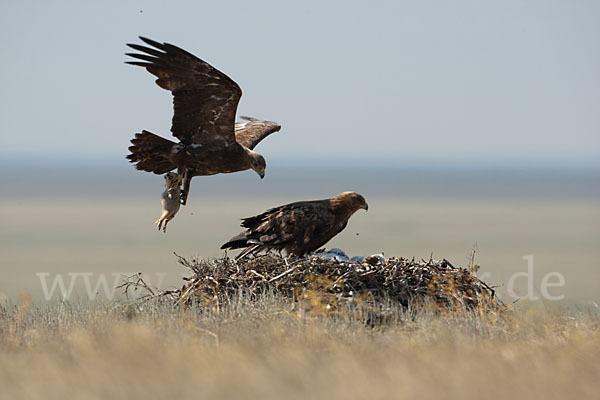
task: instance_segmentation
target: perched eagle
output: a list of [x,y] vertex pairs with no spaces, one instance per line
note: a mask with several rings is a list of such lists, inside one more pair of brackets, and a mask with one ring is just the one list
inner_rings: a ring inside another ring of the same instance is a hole
[[247,248],[237,256],[238,259],[250,253],[257,253],[263,250],[270,249],[282,250],[290,254],[302,256],[321,247],[345,228],[350,217],[359,209],[369,209],[366,201],[360,194],[353,192],[343,192],[329,199],[296,202],[270,209],[259,215],[242,219],[241,227],[248,228],[221,246],[221,249]]
[[230,78],[207,63],[184,50],[168,43],[159,43],[143,37],[139,38],[152,48],[136,44],[127,45],[141,53],[126,53],[127,55],[143,61],[126,61],[130,64],[145,67],[148,72],[159,78],[155,81],[161,88],[171,91],[173,95],[174,110],[171,132],[178,139],[179,144],[144,130],[140,133],[136,133],[129,148],[132,153],[126,157],[140,170],[162,174],[177,168],[184,180],[182,198],[182,205],[186,203],[192,177],[222,173],[229,173],[251,169],[257,172],[262,179],[266,166],[265,158],[252,150],[258,143],[270,134],[280,130],[280,125],[274,122],[264,121],[246,117],[247,122],[235,124],[235,117],[238,104],[242,94],[240,87]]

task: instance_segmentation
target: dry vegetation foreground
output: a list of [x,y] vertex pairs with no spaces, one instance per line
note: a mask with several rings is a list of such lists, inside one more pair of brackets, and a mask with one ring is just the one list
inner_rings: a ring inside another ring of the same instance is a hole
[[575,399],[596,398],[600,389],[600,317],[595,311],[573,313],[536,307],[499,314],[458,311],[392,310],[394,317],[377,326],[365,324],[364,317],[350,311],[323,315],[309,315],[293,310],[288,299],[266,293],[251,301],[245,296],[232,296],[227,304],[217,308],[201,306],[175,307],[169,302],[156,300],[134,304],[117,303],[101,305],[63,303],[41,307],[32,306],[25,295],[18,305],[0,308],[0,398],[12,399],[231,398],[291,399],[484,398],[571,398]]
[[539,306],[514,310],[496,298],[494,290],[471,273],[477,266],[471,262],[468,269],[456,268],[446,261],[369,257],[359,262],[326,259],[317,257],[289,259],[269,255],[238,261],[227,258],[207,260],[178,260],[191,272],[179,289],[163,291],[152,289],[136,274],[121,286],[127,295],[136,294],[136,300],[103,304],[76,304],[65,302],[35,308],[25,294],[18,305],[0,307],[0,398],[75,398],[94,399],[117,398],[206,398],[317,399],[452,398],[596,398],[600,385],[600,317],[597,310],[573,313]]

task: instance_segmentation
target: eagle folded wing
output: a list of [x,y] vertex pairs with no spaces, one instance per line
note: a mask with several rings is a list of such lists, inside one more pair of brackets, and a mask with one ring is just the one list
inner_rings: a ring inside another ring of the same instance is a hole
[[325,201],[310,201],[293,203],[268,210],[264,213],[256,216],[244,219],[242,226],[248,228],[246,232],[246,240],[252,239],[264,245],[271,246],[290,246],[299,248],[310,247],[312,243],[323,241],[323,237],[333,228],[335,218]]
[[220,249],[232,249],[246,247],[236,258],[237,259],[251,253],[256,253],[266,249],[284,250],[289,254],[301,256],[317,249],[325,244],[346,227],[349,218],[359,209],[368,210],[368,206],[363,196],[355,192],[343,192],[329,199],[297,202],[270,209],[263,213],[252,217],[244,218],[241,226],[247,229],[222,245]]
[[160,43],[140,36],[140,39],[153,48],[135,44],[128,44],[128,46],[145,54],[135,53],[127,53],[127,55],[143,61],[128,61],[129,64],[145,67],[149,72],[157,77],[156,83],[162,88],[171,91],[173,95],[174,111],[171,132],[184,144],[198,144],[215,146],[220,145],[225,147],[235,142],[235,134],[234,130],[236,110],[242,94],[240,87],[230,78],[204,61],[176,46],[166,43]]

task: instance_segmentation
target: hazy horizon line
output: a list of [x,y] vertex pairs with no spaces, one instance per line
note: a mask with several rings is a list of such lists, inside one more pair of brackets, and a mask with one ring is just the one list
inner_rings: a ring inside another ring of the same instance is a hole
[[[320,169],[324,167],[333,169],[368,170],[401,170],[405,169],[414,170],[440,170],[459,171],[463,170],[502,171],[528,170],[534,172],[550,172],[554,171],[594,173],[600,173],[600,161],[596,158],[563,159],[559,160],[544,157],[484,158],[446,158],[434,157],[430,158],[403,156],[398,158],[382,157],[375,159],[341,155],[332,155],[328,157],[319,157],[311,155],[299,156],[288,156],[268,155],[267,162],[280,168],[297,168]],[[0,154],[0,166],[4,168],[26,169],[43,167],[87,167],[92,169],[103,168],[119,169],[132,165],[125,159],[125,155],[90,154],[63,156],[43,154]]]

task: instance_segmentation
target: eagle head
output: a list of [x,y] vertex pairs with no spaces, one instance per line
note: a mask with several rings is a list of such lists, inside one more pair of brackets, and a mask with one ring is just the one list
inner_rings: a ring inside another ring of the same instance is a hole
[[250,156],[250,164],[252,169],[259,175],[261,179],[264,178],[266,166],[266,162],[263,156],[258,153],[251,151],[249,152]]
[[349,212],[351,216],[351,214],[360,209],[368,210],[368,205],[366,201],[363,196],[358,193],[350,191],[346,191],[339,194],[330,199],[333,208],[339,210],[345,210],[341,212]]
[[368,209],[368,205],[366,201],[363,196],[355,192],[347,192],[351,202],[356,209],[363,209],[367,211]]

